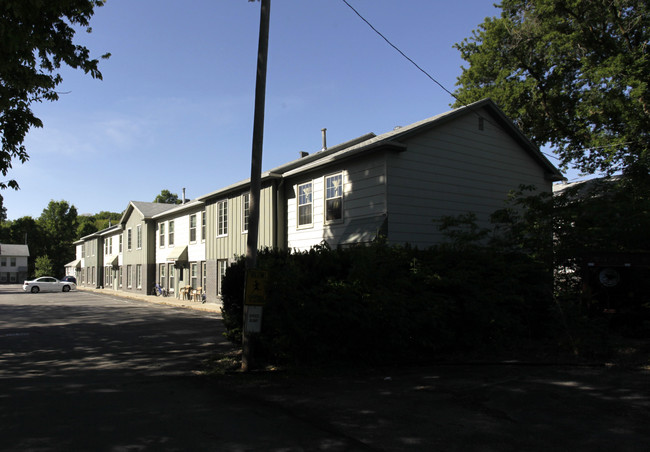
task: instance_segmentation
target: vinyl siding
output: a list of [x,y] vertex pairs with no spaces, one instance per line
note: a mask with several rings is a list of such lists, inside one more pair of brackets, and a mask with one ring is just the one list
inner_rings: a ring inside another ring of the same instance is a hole
[[[380,153],[373,156],[344,162],[340,164],[293,180],[287,184],[286,199],[287,223],[287,244],[289,249],[306,250],[325,241],[333,248],[343,243],[372,240],[376,234],[374,230],[360,231],[355,220],[382,218],[386,214],[385,163],[385,155]],[[343,221],[339,223],[325,224],[325,177],[335,174],[343,174]],[[313,224],[308,227],[298,227],[297,217],[298,207],[298,186],[311,180],[313,191],[312,203]]]
[[484,130],[478,130],[478,117],[471,113],[406,141],[408,148],[405,152],[390,155],[388,160],[389,240],[393,243],[409,243],[416,246],[425,247],[441,241],[443,237],[433,220],[448,215],[454,216],[471,212],[476,213],[480,226],[489,226],[489,215],[503,206],[509,192],[522,184],[533,184],[540,190],[551,191],[551,182],[545,179],[543,171],[530,155],[523,151],[517,142],[485,114]]
[[[226,259],[231,259],[236,256],[244,255],[246,252],[248,232],[242,232],[242,196],[249,191],[245,191],[235,194],[231,194],[222,198],[216,198],[206,201],[206,232],[205,251],[207,260]],[[260,210],[258,242],[258,248],[276,246],[275,241],[276,228],[274,211],[276,207],[275,190],[272,185],[262,187],[260,197]],[[217,237],[217,202],[227,201],[227,224],[228,232],[226,236]]]

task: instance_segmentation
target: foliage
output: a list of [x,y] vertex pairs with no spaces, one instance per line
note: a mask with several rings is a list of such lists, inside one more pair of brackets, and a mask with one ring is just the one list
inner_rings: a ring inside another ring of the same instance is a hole
[[[94,78],[102,79],[97,59],[91,59],[89,49],[74,43],[75,27],[84,27],[90,32],[89,22],[96,7],[102,7],[105,0],[63,0],[53,1],[31,0],[4,0],[0,5],[0,99],[0,135],[2,139],[2,151],[0,155],[0,171],[5,177],[12,166],[12,160],[17,159],[23,163],[29,158],[23,142],[29,128],[44,126],[31,110],[31,103],[58,100],[59,95],[55,88],[63,81],[59,70],[63,64],[75,69],[80,69]],[[6,182],[0,182],[0,188],[11,187],[17,189],[19,184],[13,179]],[[101,58],[109,58],[108,53]]]
[[647,0],[596,0],[592,1],[520,0],[502,0],[499,6],[502,12],[500,17],[486,18],[473,35],[455,46],[469,65],[458,79],[457,107],[489,96],[516,122],[526,135],[541,145],[550,144],[560,158],[563,168],[573,166],[586,173],[605,172],[611,174],[618,170],[638,169],[646,174],[650,166],[650,84],[650,13]]
[[[374,363],[431,359],[447,352],[509,347],[511,343],[543,334],[545,322],[549,319],[551,284],[547,272],[523,254],[501,254],[487,248],[466,246],[462,248],[443,245],[425,251],[376,243],[371,246],[332,250],[324,244],[307,252],[262,251],[258,257],[258,266],[270,272],[267,304],[264,311],[259,353],[268,361],[283,363],[318,363],[336,361]],[[230,267],[239,269],[226,274],[223,287],[224,319],[230,339],[239,342],[242,324],[243,258]]]
[[35,262],[35,276],[36,278],[44,276],[53,276],[53,265],[51,259],[46,255],[36,257]]
[[159,195],[157,195],[153,202],[156,203],[177,204],[181,204],[181,201],[176,193],[171,193],[168,189],[163,189]]
[[5,206],[4,208],[3,202],[3,198],[0,194],[0,223],[1,223],[7,220],[7,210]]
[[66,201],[53,201],[53,199],[43,211],[37,222],[41,230],[47,239],[44,245],[42,252],[50,257],[57,276],[62,274],[65,264],[70,261],[76,256],[72,244],[76,238],[77,214],[77,209]]

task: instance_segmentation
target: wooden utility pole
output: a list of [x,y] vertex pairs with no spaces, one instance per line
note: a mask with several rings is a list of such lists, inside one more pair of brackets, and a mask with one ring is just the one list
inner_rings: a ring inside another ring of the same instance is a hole
[[[249,207],[249,224],[247,242],[246,265],[247,275],[250,270],[257,268],[257,257],[259,222],[259,208],[261,185],[264,118],[267,64],[270,15],[270,0],[261,0],[261,8],[256,80],[254,117],[252,148]],[[242,371],[248,371],[255,365],[254,352],[255,337],[246,331],[247,314],[249,306],[244,304],[244,326],[242,334]]]

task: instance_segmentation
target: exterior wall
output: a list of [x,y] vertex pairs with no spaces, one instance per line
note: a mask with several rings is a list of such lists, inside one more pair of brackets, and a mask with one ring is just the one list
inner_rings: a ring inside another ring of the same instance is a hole
[[[150,293],[155,279],[155,226],[153,222],[149,220],[145,220],[142,216],[136,209],[132,209],[131,213],[123,226],[123,249],[122,272],[122,290],[129,292],[135,292],[145,294]],[[140,247],[138,247],[137,230],[140,225],[142,233],[142,242]],[[141,283],[139,288],[137,282],[137,269],[141,267]],[[129,250],[128,239],[129,229],[131,232],[131,247]],[[129,280],[131,284],[129,288]]]
[[84,249],[85,255],[82,262],[82,266],[80,270],[83,272],[83,282],[78,281],[78,284],[87,287],[97,288],[102,284],[103,271],[102,267],[103,263],[103,241],[98,237],[91,237],[84,241]]
[[[104,266],[103,271],[103,278],[101,285],[105,288],[116,290],[120,290],[120,267],[123,263],[123,254],[120,248],[120,238],[122,235],[122,229],[118,229],[103,236],[103,250],[102,248]],[[117,256],[117,265],[112,265],[112,263],[115,259]]]
[[18,256],[4,255],[0,257],[0,283],[21,283],[27,279],[28,279],[28,257],[24,256]]
[[[155,227],[155,281],[160,284],[171,293],[178,295],[180,287],[192,284],[190,271],[192,263],[197,265],[197,287],[203,287],[203,264],[206,259],[205,235],[207,235],[207,216],[206,220],[206,233],[203,232],[202,223],[204,214],[203,205],[194,209],[185,211],[175,215],[166,216],[157,220]],[[174,262],[169,260],[169,256],[180,247],[187,247],[188,259],[184,262]],[[190,218],[196,214],[196,241],[190,241]],[[174,244],[169,246],[169,225],[172,220],[174,224]],[[161,246],[160,229],[164,224],[164,245]],[[165,267],[165,276],[163,282],[160,271],[161,265]],[[173,272],[173,284],[170,288],[170,272]]]
[[439,242],[443,237],[433,220],[446,215],[454,216],[474,211],[481,226],[489,226],[489,215],[503,206],[509,191],[518,188],[519,184],[533,184],[540,190],[551,190],[552,182],[545,179],[542,169],[514,140],[493,121],[485,120],[483,130],[479,130],[477,115],[469,114],[412,138],[406,142],[408,149],[404,152],[391,154],[388,159],[388,221],[389,241],[393,243],[408,243],[420,247],[426,247]]
[[[205,209],[206,215],[206,237],[205,246],[206,268],[206,300],[214,301],[219,299],[219,261],[232,262],[233,258],[246,254],[248,232],[243,230],[243,210],[242,205],[243,195],[250,193],[246,190],[238,193],[233,193],[220,197],[216,197],[206,201]],[[277,246],[277,202],[275,184],[263,184],[260,195],[260,212],[258,242],[258,248]],[[227,234],[218,235],[218,229],[217,204],[223,201],[227,201]]]
[[[287,181],[285,190],[287,231],[287,245],[289,249],[306,250],[325,241],[332,247],[351,243],[368,242],[375,238],[384,221],[387,210],[386,201],[386,156],[383,152],[378,154],[354,160],[347,160],[336,166],[330,167]],[[325,181],[327,177],[341,173],[343,181],[343,197],[342,201],[343,217],[341,221],[327,222],[325,214]],[[309,226],[298,226],[298,186],[307,182],[312,182],[313,192],[313,223]]]

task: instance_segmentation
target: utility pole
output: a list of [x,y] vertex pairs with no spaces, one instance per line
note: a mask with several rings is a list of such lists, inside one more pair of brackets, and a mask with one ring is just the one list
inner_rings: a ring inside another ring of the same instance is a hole
[[[259,222],[259,203],[260,199],[263,141],[264,117],[266,82],[270,12],[270,0],[261,0],[261,8],[256,80],[251,169],[249,207],[249,225],[247,241],[246,266],[247,274],[257,266],[257,257]],[[254,352],[256,336],[246,331],[249,306],[245,302],[244,307],[244,326],[242,334],[242,371],[249,371],[255,364]]]

